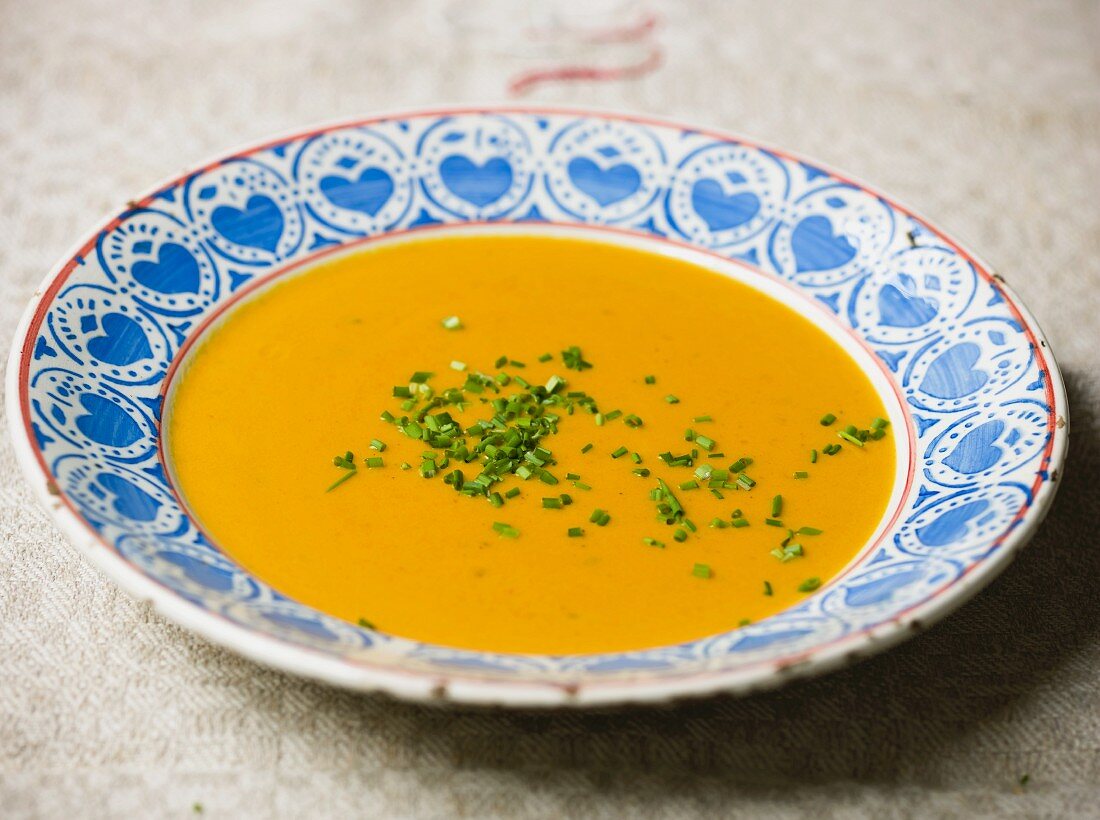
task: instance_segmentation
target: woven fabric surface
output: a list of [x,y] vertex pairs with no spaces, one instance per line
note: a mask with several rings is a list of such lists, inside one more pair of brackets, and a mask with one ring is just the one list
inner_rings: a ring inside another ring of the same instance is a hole
[[[299,817],[700,817],[1097,816],[1100,797],[1100,552],[1095,545],[1100,496],[1100,5],[1093,2],[692,2],[657,4],[662,67],[635,80],[537,85],[524,100],[629,109],[735,130],[821,159],[887,190],[968,242],[1003,274],[1043,325],[1068,382],[1073,432],[1060,494],[1038,536],[1001,578],[941,624],[891,652],[835,674],[751,699],[713,698],[668,708],[578,713],[532,713],[428,708],[334,690],[252,665],[173,626],[116,590],[69,547],[31,495],[5,436],[0,441],[0,815],[7,817],[195,817]],[[510,38],[458,25],[451,0],[35,3],[0,0],[0,353],[6,358],[18,317],[46,271],[97,220],[155,182],[219,150],[318,121],[443,102],[504,101],[509,78],[563,56],[498,46]],[[482,0],[489,19],[519,19],[526,3]],[[595,58],[632,61],[644,44],[607,45]]]

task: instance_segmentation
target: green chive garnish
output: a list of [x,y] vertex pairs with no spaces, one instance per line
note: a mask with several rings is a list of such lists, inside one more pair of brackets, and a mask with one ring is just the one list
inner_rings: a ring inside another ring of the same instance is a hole
[[769,597],[773,595],[773,590],[770,582],[765,580],[764,583],[764,595]]
[[665,548],[665,543],[656,539],[649,537],[644,537],[643,542],[647,545],[661,548]]
[[366,466],[369,468],[379,468],[384,466],[384,460],[380,455],[375,457],[370,457],[365,460]]
[[805,479],[809,477],[809,473],[805,471],[795,471],[792,476],[796,479]]
[[772,518],[765,518],[765,525],[771,526],[785,528],[785,526],[782,521]]
[[695,443],[704,450],[711,451],[715,445],[715,441],[707,436],[703,435],[696,435],[695,439]]
[[545,497],[541,499],[543,508],[550,509],[560,509],[563,507],[563,503],[561,499],[557,497]]
[[586,453],[590,450],[592,449],[593,445],[592,443],[588,443],[581,448],[581,454]]
[[656,379],[654,375],[647,375],[643,378],[646,385],[651,385],[656,383]]
[[672,394],[665,395],[665,401],[670,404],[679,404],[679,398]]
[[802,534],[814,536],[822,534],[824,531],[813,527],[801,527],[796,531],[798,534]]
[[441,324],[445,329],[452,330],[461,329],[463,326],[459,317],[457,316],[449,316],[442,320]]
[[547,352],[539,356],[538,359],[539,362],[544,363],[549,361],[553,358],[552,354]]
[[629,452],[625,446],[620,446],[610,454],[613,459],[617,459]]
[[696,577],[704,579],[710,579],[712,576],[712,571],[709,565],[700,563],[696,563],[693,567],[692,574]]
[[864,445],[862,441],[854,435],[843,430],[838,432],[838,436],[858,447],[863,447]]
[[693,422],[700,423],[709,422],[714,421],[710,415],[703,415],[694,417]]
[[684,490],[691,490],[699,488],[699,483],[695,480],[691,480],[682,482],[678,485],[679,489]]
[[494,522],[492,525],[493,529],[502,537],[515,538],[519,536],[519,531],[511,525],[500,522]]
[[741,528],[749,526],[749,522],[746,518],[740,517],[734,517],[731,522],[731,526],[737,528]]
[[584,536],[584,529],[580,527],[570,527],[567,532],[569,537],[573,538],[580,537]]
[[339,486],[343,483],[358,474],[357,471],[353,469],[348,471],[342,476],[330,485],[326,490],[326,492],[330,492]]
[[683,542],[687,540],[688,535],[687,531],[681,528],[677,528],[674,532],[673,537],[677,542]]
[[888,421],[880,417],[877,417],[871,421],[871,427],[876,430],[883,429],[890,425]]
[[821,585],[820,579],[816,577],[805,579],[798,587],[798,591],[803,592],[811,592],[819,588]]
[[826,413],[820,420],[820,424],[823,426],[828,426],[832,424],[836,421],[836,416],[831,413]]
[[811,449],[810,462],[812,464],[817,462],[818,455],[818,451],[815,449]]
[[376,438],[371,440],[370,444],[370,448],[375,450],[379,452],[385,452],[387,445],[379,439]]
[[771,507],[771,513],[773,518],[777,518],[782,514],[783,500],[781,495],[777,495],[773,497]]

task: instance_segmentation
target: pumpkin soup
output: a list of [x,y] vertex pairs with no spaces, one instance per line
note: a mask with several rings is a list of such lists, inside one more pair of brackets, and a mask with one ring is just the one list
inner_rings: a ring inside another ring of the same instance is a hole
[[285,594],[325,612],[396,636],[476,650],[560,654],[640,649],[694,639],[766,617],[803,599],[845,566],[876,532],[894,488],[895,446],[883,402],[869,379],[846,351],[813,323],[761,291],[689,261],[614,244],[548,236],[503,234],[438,237],[383,244],[323,261],[246,299],[206,335],[176,381],[166,419],[169,461],[179,490],[210,537],[240,564]]

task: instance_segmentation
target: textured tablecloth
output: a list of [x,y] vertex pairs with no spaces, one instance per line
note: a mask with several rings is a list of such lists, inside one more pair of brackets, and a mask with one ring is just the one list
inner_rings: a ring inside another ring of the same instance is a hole
[[[670,709],[546,714],[437,710],[336,691],[257,667],[193,637],[126,598],[70,550],[24,485],[5,435],[0,447],[0,816],[192,816],[198,802],[206,816],[759,816],[1100,815],[1100,365],[1100,51],[1100,7],[1095,3],[992,3],[714,2],[662,6],[664,67],[640,80],[537,87],[531,100],[635,109],[740,131],[809,154],[876,183],[968,241],[1003,273],[1043,324],[1066,377],[1074,421],[1069,461],[1060,495],[1042,531],[1003,577],[942,624],[894,651],[837,674],[750,699],[715,698]],[[17,317],[44,273],[100,217],[155,181],[225,147],[324,119],[444,101],[503,101],[508,77],[541,61],[488,46],[484,37],[453,25],[451,2],[40,2],[0,0],[0,352],[6,356]]]

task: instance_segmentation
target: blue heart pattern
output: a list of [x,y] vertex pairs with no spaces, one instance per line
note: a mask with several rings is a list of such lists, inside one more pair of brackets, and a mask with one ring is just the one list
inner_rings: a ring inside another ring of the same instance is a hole
[[974,367],[981,354],[980,348],[974,342],[963,342],[949,348],[937,357],[930,365],[919,387],[920,392],[941,399],[957,399],[975,392],[987,382],[989,377],[987,373]]
[[80,403],[88,414],[76,418],[75,423],[78,429],[92,440],[109,447],[128,447],[144,435],[141,427],[118,405],[98,395],[85,393],[80,396]]
[[930,523],[916,530],[917,538],[927,546],[940,547],[959,541],[967,534],[969,522],[987,510],[990,502],[983,500],[976,500],[962,505],[944,513]]
[[720,231],[740,226],[750,221],[760,211],[760,200],[754,193],[745,191],[727,195],[718,180],[704,179],[695,183],[692,189],[692,207],[703,220],[711,231]]
[[891,283],[884,286],[878,296],[878,308],[882,323],[894,327],[909,328],[918,327],[932,320],[938,312],[938,303],[934,298],[917,296],[915,283],[911,276],[903,274],[898,277],[900,287]]
[[1003,450],[995,445],[1005,428],[1004,421],[995,418],[968,432],[959,442],[951,453],[944,459],[944,463],[957,472],[965,474],[976,474],[991,468],[1002,458]]
[[890,601],[896,591],[920,579],[922,575],[921,571],[917,569],[911,569],[884,576],[858,585],[853,585],[845,591],[845,602],[849,605],[857,607],[872,606]]
[[796,628],[787,630],[778,631],[755,635],[747,635],[741,638],[731,647],[731,651],[750,651],[765,648],[774,644],[793,641],[812,633],[811,629]]
[[233,576],[231,572],[211,565],[181,553],[159,552],[158,557],[179,567],[189,579],[202,586],[221,592],[229,592],[233,586]]
[[147,337],[137,322],[121,313],[108,313],[102,317],[101,324],[103,335],[90,338],[87,344],[89,353],[100,361],[119,366],[123,366],[152,357],[152,352]]
[[146,522],[155,520],[161,503],[152,497],[137,486],[124,478],[110,473],[100,473],[96,480],[104,488],[115,496],[113,507],[120,514],[133,520]]
[[191,252],[181,245],[167,241],[159,248],[157,261],[142,260],[134,263],[132,267],[132,277],[142,286],[163,294],[196,293],[200,290],[201,274],[198,264]]
[[214,229],[228,240],[240,246],[252,247],[274,253],[284,230],[284,217],[275,201],[266,195],[252,194],[243,209],[227,205],[223,205],[214,209],[211,219]]
[[493,158],[479,166],[464,155],[451,155],[442,161],[440,168],[440,175],[444,184],[453,194],[477,207],[485,207],[500,199],[511,187],[513,179],[513,170],[509,162],[502,158]]
[[844,266],[857,255],[857,249],[845,235],[836,233],[830,220],[824,216],[816,215],[802,219],[795,227],[791,235],[791,248],[795,258],[797,272],[832,270]]
[[567,171],[570,179],[577,188],[592,197],[602,208],[623,200],[634,194],[641,186],[641,176],[633,165],[626,163],[620,163],[603,170],[596,162],[584,157],[577,157],[568,162]]
[[381,168],[370,167],[365,169],[354,179],[333,175],[323,177],[320,181],[319,187],[324,196],[336,207],[360,212],[372,217],[376,215],[390,198],[394,190],[393,178]]

